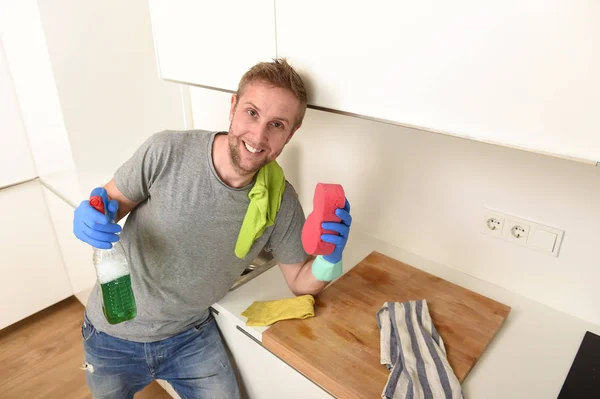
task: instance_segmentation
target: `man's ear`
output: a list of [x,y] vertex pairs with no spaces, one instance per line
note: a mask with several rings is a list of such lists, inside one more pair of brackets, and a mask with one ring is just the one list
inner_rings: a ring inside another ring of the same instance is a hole
[[295,126],[290,134],[287,139],[285,144],[289,143],[289,142],[292,138],[297,130],[302,126],[302,124],[298,124],[300,125]]
[[230,123],[232,122],[235,111],[235,110],[237,103],[237,96],[236,94],[232,94],[231,101],[230,111],[229,115],[229,119]]

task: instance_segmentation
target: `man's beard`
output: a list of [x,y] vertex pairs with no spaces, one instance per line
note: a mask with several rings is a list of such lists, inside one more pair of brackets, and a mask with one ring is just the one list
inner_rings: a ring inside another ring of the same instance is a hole
[[[256,166],[252,168],[245,168],[242,164],[242,158],[240,152],[240,145],[244,145],[239,137],[235,137],[228,133],[228,141],[230,153],[230,160],[231,164],[237,172],[243,175],[249,175],[255,173],[268,163],[268,160],[265,158]],[[230,125],[229,133],[233,132]]]

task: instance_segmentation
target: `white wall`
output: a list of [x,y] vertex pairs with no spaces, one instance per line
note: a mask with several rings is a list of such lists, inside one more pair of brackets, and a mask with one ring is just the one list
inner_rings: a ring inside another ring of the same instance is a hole
[[[432,260],[439,262],[589,321],[600,324],[600,291],[596,288],[600,277],[600,235],[596,229],[600,224],[600,168],[560,159],[473,141],[312,110],[308,110],[303,126],[281,155],[280,162],[288,179],[298,191],[306,214],[311,211],[313,190],[317,182],[336,182],[344,186],[352,208],[353,228]],[[485,206],[565,230],[565,234],[559,257],[555,258],[480,233],[481,214]],[[228,129],[229,94],[192,87],[192,108],[195,129]]]
[[[80,195],[87,196],[91,189],[107,182],[119,166],[132,155],[135,150],[150,135],[163,129],[183,129],[183,116],[180,88],[177,84],[165,82],[159,79],[153,45],[148,2],[144,0],[123,1],[111,0],[98,3],[74,0],[61,1],[60,6],[52,0],[39,0],[39,10],[51,64],[80,187]],[[83,198],[71,200],[77,203]]]

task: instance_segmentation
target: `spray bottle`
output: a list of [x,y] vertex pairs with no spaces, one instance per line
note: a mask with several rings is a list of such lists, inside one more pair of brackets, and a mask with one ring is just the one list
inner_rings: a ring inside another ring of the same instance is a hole
[[[93,257],[93,263],[95,267],[97,276],[101,287],[103,312],[107,320],[110,324],[117,324],[135,318],[137,311],[136,304],[131,284],[130,268],[126,258],[122,243],[120,241],[113,243],[112,249],[102,249],[94,248]],[[108,216],[107,207],[101,196],[90,196],[90,205],[100,212]],[[108,222],[115,223],[114,219]]]

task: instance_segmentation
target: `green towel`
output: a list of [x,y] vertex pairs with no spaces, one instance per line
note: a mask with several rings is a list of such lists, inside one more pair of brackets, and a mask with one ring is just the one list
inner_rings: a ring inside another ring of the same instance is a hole
[[250,191],[248,195],[250,200],[248,208],[239,233],[235,249],[235,253],[238,258],[242,259],[246,256],[255,240],[259,238],[267,227],[273,225],[281,204],[282,196],[285,186],[285,178],[283,170],[275,160],[260,169],[257,175],[254,187]]

